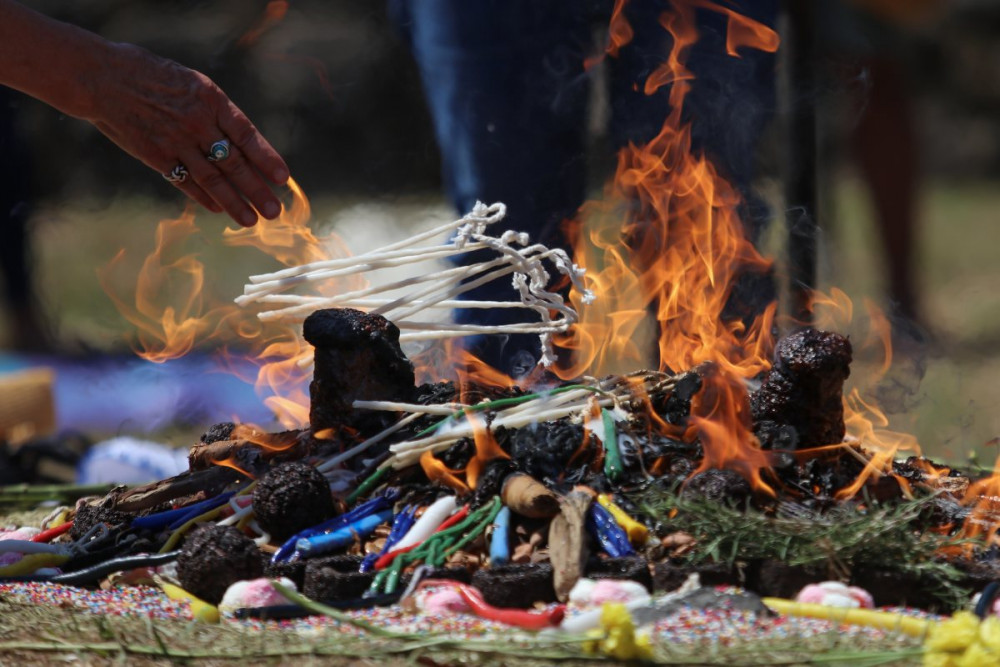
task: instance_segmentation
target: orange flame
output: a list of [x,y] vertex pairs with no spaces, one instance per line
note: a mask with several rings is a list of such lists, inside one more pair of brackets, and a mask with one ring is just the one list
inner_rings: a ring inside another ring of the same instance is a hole
[[291,431],[273,433],[252,424],[236,424],[230,437],[234,440],[243,440],[272,452],[281,452],[290,449],[299,442],[298,433]]
[[254,475],[245,469],[238,465],[234,456],[230,456],[224,459],[216,460],[212,461],[213,464],[233,469],[250,479],[257,479]]
[[473,433],[476,450],[476,454],[469,462],[466,469],[466,480],[470,489],[475,489],[480,475],[486,464],[490,461],[498,458],[509,459],[509,455],[500,447],[484,420],[469,413],[466,417],[473,421],[474,425]]
[[460,494],[468,493],[470,489],[458,476],[463,471],[450,469],[441,461],[434,456],[432,452],[428,451],[422,454],[419,460],[422,468],[425,474],[429,480],[445,485],[453,489]]
[[[116,292],[112,278],[126,255],[123,249],[99,274],[102,286],[125,318],[137,328],[136,353],[147,360],[162,362],[182,356],[200,344],[239,341],[240,350],[222,349],[223,362],[234,357],[246,357],[259,365],[255,385],[259,393],[266,395],[265,402],[284,426],[294,428],[308,424],[308,358],[312,350],[302,339],[299,331],[282,324],[259,322],[254,310],[215,300],[202,289],[206,286],[205,266],[188,248],[196,239],[205,242],[194,222],[193,210],[189,207],[179,219],[161,221],[157,230],[155,248],[145,260],[140,271],[132,305]],[[252,228],[225,229],[222,242],[232,247],[253,247],[290,266],[349,254],[335,236],[317,237],[309,227],[310,209],[308,201],[301,189],[294,181],[288,181],[292,199],[275,221],[262,221]],[[359,278],[326,286],[329,290],[358,288]],[[235,364],[229,363],[228,369],[235,372]]]
[[[658,135],[645,145],[630,144],[619,152],[616,174],[605,190],[604,202],[589,202],[565,228],[574,248],[574,262],[587,269],[586,284],[598,297],[588,306],[575,291],[570,298],[580,314],[580,323],[556,341],[569,352],[556,372],[565,379],[585,374],[598,376],[656,364],[655,353],[661,370],[690,368],[711,361],[720,372],[707,382],[695,403],[689,436],[702,438],[706,453],[703,468],[728,466],[740,470],[762,491],[774,493],[759,477],[767,462],[751,433],[747,394],[740,378],[750,378],[769,368],[775,303],[749,324],[720,317],[739,274],[767,272],[771,265],[747,239],[737,213],[739,194],[704,156],[692,153],[690,127],[681,120],[682,107],[694,76],[685,64],[688,48],[698,39],[694,10],[705,9],[727,15],[729,25],[727,49],[731,56],[742,46],[774,51],[779,39],[771,29],[707,0],[679,0],[659,21],[673,39],[666,62],[649,76],[643,88],[648,95],[670,83],[670,111]],[[631,30],[623,29],[622,1],[615,6],[608,53],[613,56],[631,39]]]
[[616,0],[612,12],[609,25],[609,38],[606,50],[607,54],[613,57],[617,57],[621,48],[629,43],[633,39],[634,33],[632,27],[624,17],[623,12],[626,0]]
[[691,416],[685,439],[690,441],[696,438],[702,443],[703,459],[693,475],[711,469],[729,469],[737,471],[750,482],[752,488],[774,497],[776,492],[762,479],[760,470],[771,468],[767,453],[761,449],[752,432],[749,398],[742,380],[730,373],[712,372],[703,377],[703,388],[692,399]]
[[[429,480],[449,486],[461,494],[477,488],[477,483],[487,463],[497,458],[510,459],[509,455],[500,447],[482,416],[470,411],[466,411],[466,417],[473,426],[473,438],[475,446],[475,454],[471,457],[464,470],[452,470],[430,452],[426,452],[420,456],[420,464]],[[464,474],[464,481],[458,476]]]
[[[630,145],[620,151],[616,175],[606,191],[605,202],[585,204],[578,219],[566,228],[574,243],[575,262],[588,269],[587,283],[598,297],[592,307],[583,304],[578,293],[570,296],[581,315],[581,323],[558,341],[560,346],[574,351],[574,361],[561,369],[559,375],[568,378],[585,370],[596,376],[621,369],[618,364],[634,367],[650,354],[636,337],[651,307],[660,328],[658,345],[660,368],[688,368],[708,360],[741,377],[750,377],[769,367],[771,308],[748,328],[739,322],[724,322],[720,317],[739,272],[768,270],[770,265],[745,237],[736,209],[740,196],[705,157],[691,154],[690,126],[681,123],[681,110],[693,76],[683,63],[687,47],[697,39],[693,10],[698,7],[730,14],[729,10],[701,0],[675,3],[676,12],[664,15],[661,22],[674,38],[668,59],[645,83],[647,94],[670,82],[671,111],[659,134],[645,146]],[[778,44],[772,30],[742,17],[729,20],[742,28],[731,36],[735,44],[773,49]]]
[[956,537],[960,539],[967,539],[971,542],[963,546],[962,550],[967,557],[972,556],[976,548],[973,540],[986,547],[993,546],[1000,546],[1000,456],[994,464],[992,475],[971,484],[963,499],[962,504],[973,508]]

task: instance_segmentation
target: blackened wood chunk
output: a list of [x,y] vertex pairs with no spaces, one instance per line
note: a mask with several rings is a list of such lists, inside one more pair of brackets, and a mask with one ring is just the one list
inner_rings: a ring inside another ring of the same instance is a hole
[[228,587],[238,581],[260,578],[263,574],[263,565],[260,552],[252,540],[234,527],[209,524],[197,529],[186,539],[177,563],[178,578],[183,588],[199,598],[216,605],[221,601]]
[[290,462],[276,466],[260,479],[253,493],[253,506],[259,525],[276,540],[284,541],[296,533],[334,517],[337,513],[327,480],[314,466],[301,462]]
[[[585,435],[583,427],[565,420],[540,423],[530,428],[517,429],[512,432],[510,440],[510,455],[518,469],[541,481],[553,481],[561,479],[567,472],[567,467],[574,454],[584,445]],[[576,462],[582,469],[588,461],[585,457]]]
[[271,562],[271,557],[266,557],[264,564],[264,575],[268,577],[275,578],[285,577],[292,581],[296,586],[298,590],[303,590],[306,567],[310,561],[302,559],[291,561],[287,561]]
[[411,401],[415,393],[415,378],[412,364],[403,353],[399,344],[399,329],[382,316],[369,314],[353,309],[326,309],[314,312],[304,322],[304,338],[315,347],[313,380],[310,385],[311,404],[310,420],[313,431],[347,425],[363,431],[379,429],[383,413],[366,411],[355,415],[352,405],[355,400]]
[[128,524],[133,519],[133,515],[112,509],[106,506],[85,504],[78,509],[75,515],[72,527],[70,529],[70,536],[76,539],[80,539],[92,528],[96,525],[102,523],[110,528],[114,528]]
[[653,591],[674,591],[686,582],[689,575],[698,573],[701,585],[705,587],[711,587],[725,585],[735,585],[743,583],[735,566],[725,563],[709,563],[691,564],[664,560],[653,564]]
[[213,425],[204,433],[200,436],[200,442],[208,444],[220,441],[229,440],[236,426],[234,422],[222,422]]
[[653,591],[653,578],[649,563],[646,559],[640,556],[630,556],[617,558],[605,558],[593,557],[588,561],[586,569],[586,577],[593,579],[603,579],[630,580],[640,583],[649,591]]
[[[852,352],[850,341],[839,334],[807,328],[785,337],[776,345],[774,365],[759,390],[750,398],[754,423],[759,425],[758,434],[764,445],[794,443],[799,447],[811,447],[843,442],[845,430],[842,396],[843,384],[849,375]],[[780,431],[781,425],[795,428],[796,439]],[[770,422],[764,429],[762,422]]]
[[743,506],[750,498],[752,494],[750,485],[742,475],[735,471],[727,469],[708,469],[693,476],[682,486],[681,497],[688,499],[696,499],[701,498],[714,502],[725,503],[732,506]]
[[472,585],[481,591],[486,602],[496,607],[519,608],[530,608],[537,602],[548,603],[556,601],[552,565],[548,563],[533,563],[529,564],[511,564],[493,568],[481,568],[472,575]]
[[353,599],[361,597],[370,586],[374,578],[374,573],[359,573],[362,557],[350,555],[339,555],[329,557],[307,560],[304,580],[303,593],[314,600],[325,601]]

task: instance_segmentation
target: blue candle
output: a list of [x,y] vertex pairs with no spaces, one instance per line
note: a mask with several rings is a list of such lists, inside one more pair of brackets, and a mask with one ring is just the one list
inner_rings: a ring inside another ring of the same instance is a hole
[[325,534],[311,536],[301,539],[296,543],[295,552],[301,557],[311,557],[340,549],[350,544],[358,538],[367,537],[380,525],[391,520],[393,515],[390,508],[361,518],[347,525]]
[[509,534],[511,515],[511,511],[509,507],[505,506],[501,508],[494,520],[489,552],[490,562],[490,566],[493,567],[505,564],[510,561],[510,543]]
[[390,508],[396,495],[387,493],[370,500],[341,515],[317,525],[303,530],[289,538],[272,557],[271,562],[275,563],[287,560],[295,553],[298,542],[311,537],[338,530],[347,525],[373,513]]
[[415,522],[415,515],[418,508],[415,506],[407,506],[403,511],[396,515],[389,534],[381,550],[377,553],[368,554],[363,560],[358,572],[365,573],[371,571],[379,557],[389,552],[410,529]]
[[165,527],[175,529],[190,519],[210,510],[220,506],[229,500],[237,492],[231,491],[203,501],[188,506],[133,519],[130,525],[132,528],[148,530],[158,530]]
[[615,558],[620,557],[634,555],[635,552],[629,541],[627,533],[621,528],[610,513],[604,508],[595,502],[590,507],[587,517],[587,526],[596,537],[606,553]]

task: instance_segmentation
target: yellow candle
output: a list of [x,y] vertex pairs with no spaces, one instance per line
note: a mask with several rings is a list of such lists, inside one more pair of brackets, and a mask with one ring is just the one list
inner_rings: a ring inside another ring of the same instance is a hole
[[597,497],[598,503],[606,509],[620,526],[625,530],[631,543],[638,546],[647,543],[649,536],[649,532],[645,525],[642,524],[631,517],[622,509],[612,502],[609,496],[605,494],[599,494]]
[[911,636],[920,637],[925,635],[936,622],[931,620],[907,616],[897,613],[867,609],[835,607],[811,603],[802,603],[792,600],[766,597],[762,600],[766,606],[779,613],[784,615],[828,620],[847,625],[858,625],[898,631]]
[[207,623],[218,623],[220,619],[220,613],[217,607],[208,603],[179,587],[157,578],[156,581],[165,594],[171,599],[179,601],[188,601],[192,614],[196,620]]
[[40,569],[45,568],[58,566],[69,560],[69,555],[53,553],[37,553],[24,555],[21,559],[16,562],[6,566],[0,567],[0,577],[7,577],[28,576]]

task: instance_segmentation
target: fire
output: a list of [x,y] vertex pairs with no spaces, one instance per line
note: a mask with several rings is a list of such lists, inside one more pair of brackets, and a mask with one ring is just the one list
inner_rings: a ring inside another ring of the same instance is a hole
[[470,489],[458,476],[462,471],[449,469],[445,464],[434,456],[432,452],[428,451],[423,453],[419,459],[421,467],[429,480],[442,484],[451,488],[460,494],[468,493]]
[[230,438],[234,440],[244,440],[271,452],[281,452],[289,449],[299,442],[297,434],[292,432],[273,433],[252,424],[237,424],[234,428]]
[[[306,389],[310,374],[307,363],[312,350],[302,339],[299,331],[279,324],[259,322],[253,310],[241,308],[206,293],[206,266],[190,248],[196,241],[204,246],[207,242],[194,222],[194,211],[189,207],[180,218],[163,220],[158,226],[154,250],[147,256],[139,273],[134,297],[131,301],[118,294],[112,279],[125,258],[124,249],[98,274],[102,285],[122,314],[137,330],[135,350],[141,358],[160,363],[183,356],[199,345],[210,343],[223,344],[219,363],[235,373],[234,358],[251,359],[258,367],[256,378],[249,378],[282,424],[290,429],[308,424],[309,403]],[[262,221],[252,228],[225,229],[222,242],[231,247],[253,247],[289,266],[347,255],[346,249],[336,236],[317,237],[308,225],[311,213],[308,201],[301,189],[294,181],[289,181],[291,202],[275,221]],[[330,284],[327,289],[358,288],[358,280]]]
[[[644,82],[647,95],[670,83],[670,111],[658,135],[645,145],[630,144],[619,152],[615,176],[605,189],[604,201],[587,203],[566,228],[574,249],[574,262],[587,269],[586,281],[597,297],[590,307],[574,292],[570,298],[580,314],[580,323],[556,342],[572,356],[556,372],[565,379],[586,373],[595,376],[658,365],[661,370],[686,369],[710,361],[718,370],[695,402],[689,437],[702,437],[706,452],[703,468],[726,466],[739,468],[761,491],[773,492],[760,478],[759,470],[767,464],[752,436],[746,390],[742,381],[769,369],[775,303],[749,323],[721,318],[738,277],[745,272],[766,273],[772,266],[747,239],[737,213],[740,196],[705,156],[692,151],[690,126],[681,120],[684,101],[694,77],[684,64],[689,47],[698,39],[694,10],[703,9],[726,14],[729,24],[727,50],[734,57],[741,46],[771,51],[778,47],[778,35],[767,27],[706,0],[674,1],[672,10],[659,19],[673,41],[667,60]],[[632,35],[622,13],[624,2],[617,2],[607,52],[613,57]]]
[[714,372],[704,376],[704,387],[692,400],[691,418],[685,440],[699,439],[703,449],[703,459],[694,474],[711,469],[728,469],[737,471],[750,482],[753,488],[774,497],[776,492],[761,478],[761,470],[770,468],[766,452],[761,449],[752,433],[749,398],[741,379],[730,373]]
[[561,369],[560,376],[570,377],[585,369],[596,376],[617,370],[616,363],[634,367],[652,354],[634,339],[651,310],[658,327],[659,368],[688,368],[707,360],[740,377],[752,377],[769,366],[771,308],[748,327],[741,322],[725,322],[720,318],[739,273],[746,271],[768,271],[771,265],[746,238],[736,211],[739,195],[704,156],[692,153],[690,127],[681,122],[681,110],[693,76],[683,63],[687,48],[698,38],[694,23],[695,6],[729,14],[730,24],[742,26],[730,35],[733,45],[774,50],[778,38],[771,30],[711,3],[675,2],[676,12],[665,14],[660,21],[674,39],[668,60],[648,78],[645,87],[647,94],[670,82],[670,113],[658,135],[645,146],[630,145],[620,151],[615,177],[606,189],[604,202],[585,205],[567,230],[574,242],[575,262],[587,268],[588,285],[598,296],[593,306],[585,306],[576,294],[570,296],[581,315],[581,322],[559,345],[573,351],[574,361]]
[[241,467],[233,456],[226,457],[228,458],[213,461],[214,464],[219,466],[228,467],[235,470],[250,479],[257,479],[252,473]]
[[971,556],[974,548],[972,541],[974,540],[985,546],[1000,546],[1000,456],[994,464],[993,475],[971,484],[961,504],[971,507],[971,512],[956,537],[971,541],[964,546],[965,556]]
[[[466,417],[473,426],[473,438],[475,446],[475,454],[471,457],[464,470],[452,470],[430,452],[426,452],[420,456],[420,464],[429,480],[443,484],[463,494],[475,489],[485,466],[488,462],[498,458],[509,459],[509,455],[500,447],[482,416],[467,410]],[[458,477],[464,474],[465,481]]]

